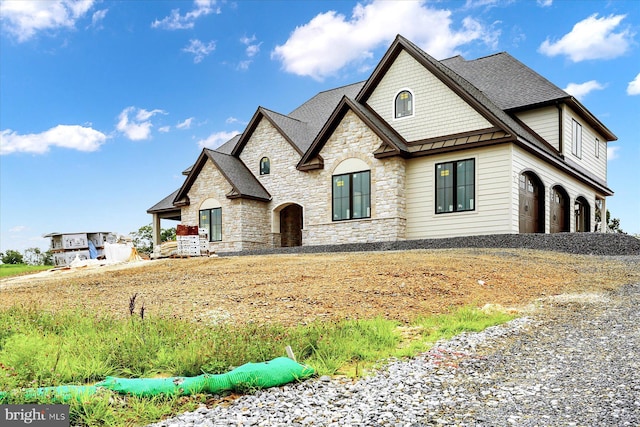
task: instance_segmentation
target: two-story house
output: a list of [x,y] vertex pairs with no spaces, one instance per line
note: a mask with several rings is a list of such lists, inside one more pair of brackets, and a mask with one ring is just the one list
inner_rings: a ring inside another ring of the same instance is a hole
[[505,52],[469,61],[459,56],[437,61],[404,37],[398,35],[368,80],[319,93],[287,115],[259,107],[244,132],[215,150],[204,149],[194,164],[186,171],[183,186],[147,211],[154,216],[154,228],[158,231],[161,218],[179,219],[184,225],[197,225],[208,230],[211,250],[221,252],[285,246],[336,244],[494,234],[594,231],[596,210],[605,211],[605,199],[614,193],[607,187],[607,143],[617,137],[587,109],[580,102]]

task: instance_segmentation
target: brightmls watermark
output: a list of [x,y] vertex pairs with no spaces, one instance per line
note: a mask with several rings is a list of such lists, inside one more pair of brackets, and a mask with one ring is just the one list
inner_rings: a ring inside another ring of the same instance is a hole
[[26,404],[22,405],[0,405],[0,426],[5,427],[22,426],[26,425],[40,427],[69,427],[69,405],[47,405]]

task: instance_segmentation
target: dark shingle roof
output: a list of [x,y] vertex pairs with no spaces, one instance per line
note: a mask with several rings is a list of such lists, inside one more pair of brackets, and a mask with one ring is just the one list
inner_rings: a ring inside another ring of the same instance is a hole
[[365,82],[359,82],[353,84],[325,91],[319,93],[291,112],[288,116],[305,124],[301,125],[298,134],[300,138],[299,147],[303,154],[309,148],[318,133],[326,123],[332,113],[343,97],[355,98]]
[[165,211],[175,210],[176,208],[173,204],[173,202],[180,189],[178,189],[157,203],[147,210],[147,213],[156,213],[160,212]]
[[267,201],[271,199],[271,196],[239,158],[213,150],[205,149],[205,153],[216,165],[221,172],[233,187],[235,194],[232,196],[239,197],[245,197],[254,199]]
[[508,110],[546,103],[557,100],[570,98],[570,95],[507,53],[504,52],[468,61],[458,56],[440,61],[472,84],[481,91],[501,109]]

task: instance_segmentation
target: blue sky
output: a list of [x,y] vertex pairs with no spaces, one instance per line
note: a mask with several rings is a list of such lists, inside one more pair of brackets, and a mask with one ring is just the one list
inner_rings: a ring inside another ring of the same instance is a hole
[[[286,114],[319,91],[367,79],[397,33],[407,37],[439,60],[459,54],[470,60],[504,50],[576,97],[620,138],[608,146],[608,184],[616,193],[606,204],[626,232],[640,233],[640,143],[640,1],[502,0],[434,1],[152,1],[46,0],[41,2],[0,0],[0,250],[49,247],[42,235],[51,232],[106,231],[127,234],[152,221],[146,210],[182,184],[181,172],[193,163],[203,147],[214,148],[243,129],[259,106]],[[169,220],[162,227],[175,226]]]

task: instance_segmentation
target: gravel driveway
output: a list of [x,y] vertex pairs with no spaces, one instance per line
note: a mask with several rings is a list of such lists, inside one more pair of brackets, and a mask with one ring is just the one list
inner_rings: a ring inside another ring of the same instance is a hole
[[[376,374],[356,382],[325,377],[298,384],[266,390],[240,398],[230,405],[205,408],[159,423],[154,426],[434,426],[640,426],[640,283],[623,286],[609,293],[556,296],[542,300],[539,307],[528,316],[477,334],[463,334],[449,341],[440,343],[429,352],[412,360],[392,362]],[[630,256],[621,258],[637,267],[640,257]]]

